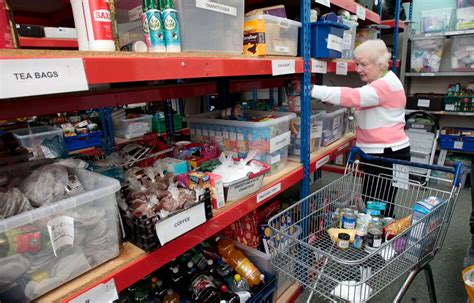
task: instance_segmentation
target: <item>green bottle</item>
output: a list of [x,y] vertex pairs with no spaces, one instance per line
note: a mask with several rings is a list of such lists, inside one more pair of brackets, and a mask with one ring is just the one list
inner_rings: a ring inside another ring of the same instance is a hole
[[149,33],[150,31],[151,48],[148,50],[151,52],[166,52],[166,48],[163,30],[162,22],[161,13],[158,9],[157,5],[156,0],[146,0],[147,4],[147,8],[146,15],[148,23]]
[[162,9],[162,16],[164,32],[164,36],[167,52],[181,52],[180,33],[179,23],[178,18],[178,13],[173,7],[173,0],[159,0],[160,6],[161,11]]

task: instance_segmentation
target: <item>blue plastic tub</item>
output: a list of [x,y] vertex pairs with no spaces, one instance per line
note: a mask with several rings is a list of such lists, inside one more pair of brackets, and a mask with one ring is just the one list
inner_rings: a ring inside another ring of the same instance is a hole
[[246,302],[250,303],[272,303],[273,301],[274,294],[276,291],[276,278],[274,275],[264,272],[265,278],[265,283],[262,285],[258,286],[258,287],[255,291],[254,295]]
[[349,27],[341,23],[330,21],[320,21],[311,23],[311,56],[314,58],[341,58],[342,54],[342,43],[343,35],[345,30],[349,29]]
[[[457,151],[455,150],[466,152],[474,152],[474,137],[466,136],[452,134],[448,135],[442,134],[439,137],[440,149],[450,150]],[[464,131],[465,132],[474,132],[474,129],[470,128],[450,128],[460,132]]]
[[92,147],[99,146],[101,145],[102,131],[99,131],[70,137],[64,137],[64,141],[68,150],[71,151]]

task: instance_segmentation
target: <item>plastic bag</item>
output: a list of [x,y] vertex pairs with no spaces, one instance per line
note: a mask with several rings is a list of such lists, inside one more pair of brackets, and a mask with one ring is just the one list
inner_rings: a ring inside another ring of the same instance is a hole
[[33,171],[31,175],[26,178],[20,185],[20,188],[33,206],[40,206],[57,200],[64,196],[66,192],[66,187],[68,184],[68,172],[66,167],[54,164],[52,165],[47,165]]
[[26,196],[16,187],[11,189],[4,193],[0,192],[0,201],[3,201],[0,205],[0,219],[4,219],[21,213],[29,210],[34,209],[33,208]]

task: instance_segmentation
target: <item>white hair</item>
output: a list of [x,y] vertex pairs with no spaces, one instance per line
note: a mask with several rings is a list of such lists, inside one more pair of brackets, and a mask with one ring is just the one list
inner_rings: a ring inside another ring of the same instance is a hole
[[355,48],[354,52],[354,56],[357,57],[362,56],[367,59],[374,64],[378,65],[384,71],[388,70],[389,62],[391,55],[387,48],[387,47],[383,40],[377,39],[375,40],[368,40],[362,43],[357,47]]

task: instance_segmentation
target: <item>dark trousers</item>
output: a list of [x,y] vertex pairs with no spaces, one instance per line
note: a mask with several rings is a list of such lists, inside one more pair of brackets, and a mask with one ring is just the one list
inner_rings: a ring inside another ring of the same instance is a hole
[[[388,202],[387,207],[384,213],[384,216],[389,217],[393,217],[394,209],[394,204],[397,192],[397,187],[392,186],[392,176],[393,172],[391,169],[393,168],[392,164],[386,163],[379,161],[370,161],[364,160],[364,162],[382,167],[364,166],[363,168],[364,172],[363,187],[362,191],[364,202],[371,201],[381,201]],[[410,161],[410,147],[407,147],[400,150],[394,151],[390,148],[385,148],[383,154],[371,154],[372,156],[376,156],[386,158],[405,160]],[[391,168],[389,169],[384,169],[383,167]]]

